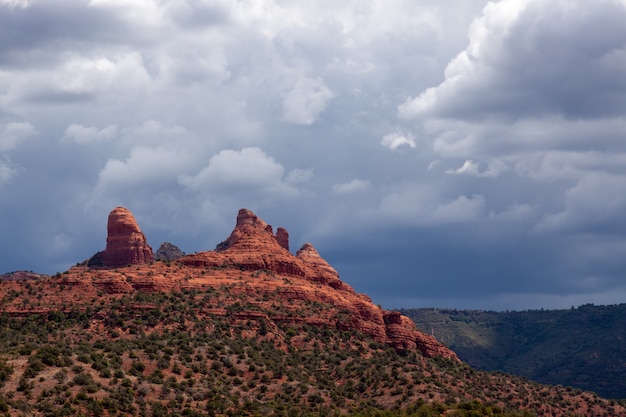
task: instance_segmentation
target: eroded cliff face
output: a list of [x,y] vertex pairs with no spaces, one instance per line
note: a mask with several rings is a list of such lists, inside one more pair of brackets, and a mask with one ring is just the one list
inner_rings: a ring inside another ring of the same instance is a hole
[[353,288],[341,280],[337,271],[324,260],[312,244],[307,243],[294,255],[288,249],[288,232],[282,228],[274,235],[273,228],[247,208],[239,211],[234,229],[228,238],[217,246],[216,250],[196,253],[165,262],[152,262],[152,251],[130,211],[117,207],[109,216],[107,248],[98,255],[103,265],[80,266],[74,267],[58,278],[66,290],[62,296],[69,296],[73,291],[82,294],[105,294],[111,297],[134,292],[163,292],[195,290],[229,293],[209,309],[210,314],[229,316],[235,321],[263,320],[285,325],[327,326],[347,331],[356,330],[370,336],[377,341],[391,346],[400,351],[418,349],[425,357],[444,357],[459,361],[456,354],[430,336],[420,332],[409,318],[374,305],[367,295],[356,293]]

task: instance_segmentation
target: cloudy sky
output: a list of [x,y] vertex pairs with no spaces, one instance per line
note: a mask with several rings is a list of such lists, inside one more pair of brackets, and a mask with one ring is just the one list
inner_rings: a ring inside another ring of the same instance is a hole
[[167,240],[189,253],[212,249],[232,231],[238,209],[246,206],[275,227],[284,226],[290,231],[292,252],[308,241],[338,270],[343,280],[384,307],[445,307],[490,309],[565,308],[586,303],[604,304],[626,302],[626,8],[625,0],[447,0],[362,0],[305,2],[292,0],[0,0],[0,273],[21,269],[53,274],[87,258],[105,246],[107,213],[120,204],[132,210],[154,249]]

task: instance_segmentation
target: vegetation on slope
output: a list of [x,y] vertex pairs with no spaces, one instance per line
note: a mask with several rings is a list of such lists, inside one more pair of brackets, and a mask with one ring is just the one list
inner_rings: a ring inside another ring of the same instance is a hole
[[[65,309],[14,316],[0,314],[0,414],[51,416],[82,415],[196,416],[233,415],[319,416],[328,415],[385,416],[449,416],[616,415],[625,411],[621,404],[604,400],[591,393],[548,387],[503,374],[479,372],[466,365],[442,359],[427,359],[414,352],[402,355],[356,331],[346,332],[324,326],[291,326],[287,320],[263,320],[250,313],[259,306],[239,294],[207,288],[167,293],[134,293],[84,304],[77,303]],[[12,291],[2,299],[32,295],[29,303],[36,306],[38,281],[28,281],[20,292]],[[219,316],[204,313],[218,302],[230,310],[233,315]],[[291,313],[278,303],[265,311],[270,318]],[[311,303],[301,314],[318,314],[323,305]],[[241,314],[246,314],[250,317],[241,321]]]
[[497,370],[522,376],[543,383],[570,386],[593,391],[607,398],[626,398],[626,310],[626,304],[607,306],[596,306],[589,304],[567,310],[535,310],[516,312],[471,311],[440,309],[420,309],[400,310],[403,314],[411,317],[421,330],[433,334],[457,353],[460,358],[472,366],[484,370]]

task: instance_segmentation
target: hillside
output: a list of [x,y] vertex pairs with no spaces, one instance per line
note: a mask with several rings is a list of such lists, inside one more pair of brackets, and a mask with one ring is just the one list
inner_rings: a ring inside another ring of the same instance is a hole
[[534,416],[626,415],[626,407],[580,390],[547,386],[503,374],[477,371],[460,361],[454,353],[429,335],[419,331],[408,317],[376,307],[367,296],[353,291],[309,243],[294,254],[290,253],[287,230],[274,233],[273,228],[247,209],[239,212],[234,230],[215,250],[186,255],[171,261],[154,261],[153,251],[129,211],[117,207],[109,216],[106,248],[81,264],[53,277],[24,272],[4,275],[0,285],[0,414],[46,416],[85,415],[102,416],[125,415],[158,416],[257,415],[295,416],[306,415]]
[[522,376],[547,384],[559,384],[594,391],[607,398],[626,398],[626,304],[607,306],[585,305],[567,310],[542,310],[515,312],[469,311],[437,309],[413,309],[400,311],[412,319],[422,331],[432,334],[456,352],[462,360],[474,367],[485,370],[497,370]]

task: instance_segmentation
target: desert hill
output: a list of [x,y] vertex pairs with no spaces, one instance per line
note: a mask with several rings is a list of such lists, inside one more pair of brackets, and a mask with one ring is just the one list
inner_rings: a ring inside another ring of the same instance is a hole
[[413,319],[421,330],[432,334],[452,348],[465,362],[479,369],[504,371],[544,383],[565,385],[593,391],[608,398],[626,398],[626,343],[626,304],[599,306],[589,304],[565,310],[533,310],[513,312],[474,311],[440,309],[413,309],[400,311]]
[[460,361],[455,353],[427,334],[419,331],[409,317],[375,306],[370,299],[346,284],[310,243],[293,254],[289,250],[288,232],[284,228],[274,229],[248,209],[239,210],[233,232],[213,250],[182,256],[174,260],[158,261],[130,211],[116,207],[108,217],[106,248],[87,261],[53,277],[24,272],[3,275],[0,284],[0,412],[16,415],[146,415],[150,416],[201,415],[378,415],[530,415],[547,416],[578,415],[626,415],[624,406],[578,390],[545,386],[511,376],[476,371]]

